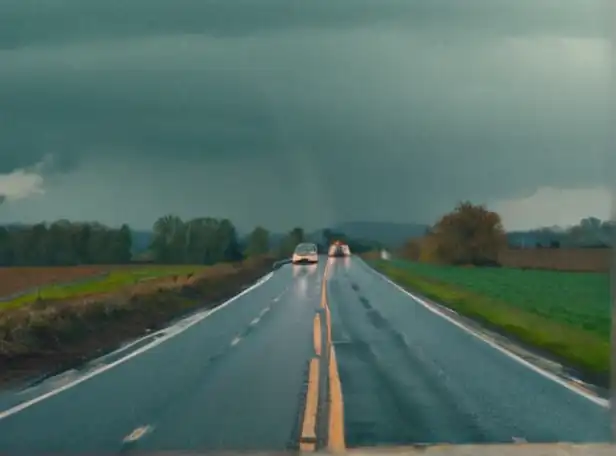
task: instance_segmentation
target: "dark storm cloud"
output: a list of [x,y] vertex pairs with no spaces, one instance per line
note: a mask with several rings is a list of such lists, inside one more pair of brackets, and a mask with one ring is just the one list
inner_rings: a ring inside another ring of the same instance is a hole
[[597,12],[597,6],[606,8],[607,0],[600,5],[596,0],[543,0],[539,1],[475,0],[464,2],[453,0],[404,0],[375,2],[370,0],[337,1],[319,0],[310,1],[248,0],[220,1],[182,0],[108,0],[104,2],[93,0],[50,0],[43,2],[36,0],[2,0],[3,27],[0,31],[0,41],[3,48],[14,48],[26,45],[71,42],[77,39],[105,39],[112,37],[121,39],[138,36],[157,36],[163,34],[205,34],[218,37],[243,37],[266,33],[301,29],[352,29],[386,23],[391,26],[432,30],[436,27],[461,30],[469,35],[478,30],[480,35],[490,34],[537,34],[552,33],[570,36],[600,36],[608,25],[608,17]]
[[[484,200],[529,194],[541,185],[569,187],[597,185],[602,178],[607,122],[607,2],[513,1],[432,2],[300,1],[46,1],[4,1],[0,7],[0,173],[29,166],[52,154],[54,169],[68,174],[49,183],[44,205],[21,203],[5,213],[15,217],[38,213],[52,218],[58,204],[76,208],[66,216],[95,217],[92,205],[70,199],[108,198],[110,184],[130,196],[103,203],[118,205],[107,212],[108,220],[132,216],[141,226],[158,213],[176,209],[188,215],[209,210],[233,217],[246,226],[259,218],[279,226],[295,222],[319,225],[335,219],[427,220],[463,197]],[[115,183],[119,162],[133,172],[121,186]],[[144,186],[159,196],[146,204],[148,193],[135,197]],[[296,217],[297,204],[307,209]],[[86,180],[70,173],[91,176]]]

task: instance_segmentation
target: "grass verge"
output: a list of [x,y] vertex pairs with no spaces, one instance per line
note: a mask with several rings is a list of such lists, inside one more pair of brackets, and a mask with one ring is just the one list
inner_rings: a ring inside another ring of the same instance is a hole
[[91,278],[87,278],[76,283],[62,284],[50,284],[42,286],[37,290],[0,303],[0,310],[12,309],[39,301],[64,300],[78,297],[111,292],[118,290],[124,287],[155,279],[174,276],[185,276],[197,274],[206,270],[206,266],[192,265],[179,265],[177,266],[142,266],[124,267],[110,270],[107,274],[102,274]]
[[0,311],[0,381],[6,382],[18,380],[75,365],[116,348],[124,342],[163,327],[170,321],[200,308],[212,308],[236,294],[244,287],[270,271],[273,261],[270,257],[261,257],[234,264],[224,264],[201,268],[198,274],[190,273],[184,276],[166,277],[133,285],[109,292],[68,299],[46,299]]
[[[565,364],[582,372],[586,378],[602,386],[608,383],[610,364],[610,336],[597,330],[586,329],[549,318],[547,313],[533,312],[523,305],[519,307],[500,299],[467,288],[458,284],[454,284],[419,273],[417,269],[400,264],[383,261],[370,261],[371,265],[400,285],[417,292],[458,312],[521,342],[537,348]],[[609,328],[609,300],[606,304],[605,319]],[[498,274],[499,269],[492,269],[491,274]],[[519,283],[518,287],[524,287],[525,283]]]

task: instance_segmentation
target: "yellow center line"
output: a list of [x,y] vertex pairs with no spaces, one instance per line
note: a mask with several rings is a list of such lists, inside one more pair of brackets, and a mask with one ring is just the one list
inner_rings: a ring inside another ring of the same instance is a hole
[[322,342],[321,325],[320,315],[317,312],[314,319],[314,346],[316,355],[320,357],[321,355]]
[[322,298],[321,302],[322,306],[325,310],[327,338],[327,348],[329,352],[328,374],[330,399],[329,410],[328,435],[328,443],[327,447],[329,452],[344,452],[346,448],[344,432],[344,414],[342,390],[335,353],[332,343],[331,326],[331,312],[328,304],[326,287],[329,262],[325,268],[322,284]]
[[304,451],[314,451],[316,444],[316,427],[319,393],[319,358],[312,358],[309,367],[309,379],[301,434],[300,439],[300,449]]
[[323,274],[321,292],[321,307],[324,308],[326,307],[326,288],[327,276],[329,265],[329,263],[326,263]]
[[323,279],[321,293],[321,307],[324,308],[326,307],[326,292],[325,279]]
[[331,316],[329,306],[326,305],[325,309],[326,319],[326,329],[327,343],[327,347],[331,347],[331,338],[332,340],[331,331]]
[[331,329],[331,316],[329,307],[327,299],[326,284],[326,278],[328,265],[326,265],[323,277],[322,286],[321,306],[325,309],[326,324],[325,331],[326,329],[327,349],[329,349],[332,340]]
[[[329,394],[330,398],[328,424],[328,452],[344,452],[346,448],[344,432],[343,402],[341,386],[335,352],[332,345],[331,326],[331,315],[327,299],[327,276],[329,264],[327,262],[323,274],[321,294],[321,306],[325,311],[326,349],[329,355],[328,365],[323,367],[328,371]],[[322,351],[322,331],[320,314],[316,313],[313,330],[315,352],[318,357],[311,358],[309,368],[309,380],[299,445],[300,451],[309,452],[316,452],[316,431],[319,397],[319,380],[320,358]]]
[[330,397],[330,409],[328,439],[328,451],[336,453],[344,452],[346,447],[345,443],[344,428],[344,416],[342,390],[338,370],[334,348],[331,345],[330,350],[329,377]]

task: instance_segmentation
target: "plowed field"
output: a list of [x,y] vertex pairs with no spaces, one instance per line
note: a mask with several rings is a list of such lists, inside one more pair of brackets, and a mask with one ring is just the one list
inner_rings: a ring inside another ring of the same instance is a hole
[[12,295],[12,294],[31,289],[39,286],[70,282],[81,279],[102,274],[116,267],[107,265],[94,265],[90,266],[58,267],[4,267],[0,268],[0,298]]

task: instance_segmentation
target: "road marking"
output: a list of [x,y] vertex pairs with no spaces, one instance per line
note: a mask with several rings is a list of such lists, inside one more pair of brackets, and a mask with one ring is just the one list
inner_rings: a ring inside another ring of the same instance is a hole
[[308,386],[300,439],[300,449],[307,451],[314,450],[316,443],[316,426],[319,397],[319,358],[311,358],[309,366],[309,375]]
[[330,346],[332,342],[331,323],[331,316],[330,309],[328,305],[327,304],[325,308],[326,318],[326,328],[327,344],[328,348]]
[[279,295],[272,300],[274,302],[278,302],[284,294],[288,291],[289,287],[288,285]]
[[321,288],[321,307],[324,308],[326,307],[326,288],[325,281],[323,281]]
[[335,453],[340,453],[345,451],[344,418],[342,390],[338,370],[335,351],[332,345],[330,349],[329,376],[330,400],[329,413],[330,411],[328,431],[328,451]]
[[346,448],[344,430],[344,424],[343,401],[342,391],[335,351],[331,342],[332,338],[331,331],[331,315],[327,297],[326,286],[329,262],[324,269],[321,305],[325,309],[326,319],[327,343],[327,349],[329,352],[328,377],[330,401],[329,406],[328,437],[328,451],[336,453],[344,452]]
[[123,440],[124,443],[131,443],[136,441],[140,439],[152,430],[152,427],[148,425],[144,426],[142,426],[137,428],[128,435]]
[[140,348],[117,360],[85,375],[74,381],[37,397],[0,412],[0,421],[32,406],[80,384],[94,377],[112,369],[126,362],[135,357],[148,351],[182,333],[189,328],[228,306],[239,298],[267,282],[273,275],[273,273],[269,273],[254,284],[228,300],[219,306],[204,314],[178,330],[171,332],[164,336],[154,340],[153,342]]
[[330,347],[332,338],[331,329],[331,318],[330,311],[327,299],[326,280],[327,265],[324,272],[323,283],[321,301],[321,307],[325,309],[326,319],[326,330],[327,346]]
[[431,312],[441,317],[466,332],[482,341],[498,351],[540,375],[558,384],[600,406],[605,408],[609,408],[609,401],[588,392],[582,390],[573,384],[535,365],[515,354],[509,351],[500,345],[464,325],[435,307],[421,298],[415,295],[394,282],[384,275],[368,266],[371,271],[396,288],[427,309]]
[[329,264],[330,263],[327,263],[324,269],[323,276],[321,283],[321,307],[326,309],[327,305],[326,291],[327,285],[327,275]]
[[250,323],[251,326],[253,326],[257,324],[260,320],[260,317],[256,317],[258,318],[254,318]]
[[267,307],[263,309],[260,313],[260,317],[263,317],[270,309],[270,307]]
[[314,329],[313,333],[314,337],[314,346],[316,355],[320,357],[321,355],[322,334],[321,333],[321,323],[320,316],[317,312],[314,319]]
[[152,338],[157,336],[159,332],[163,331],[165,330],[160,330],[162,331],[157,331],[153,333],[149,333],[145,336],[138,339],[132,341],[124,345],[123,345],[116,350],[112,352],[111,352],[107,355],[116,355],[131,348],[133,346],[139,343],[148,338]]
[[239,337],[237,337],[233,339],[231,343],[231,346],[234,346],[238,344],[241,340],[241,338]]

